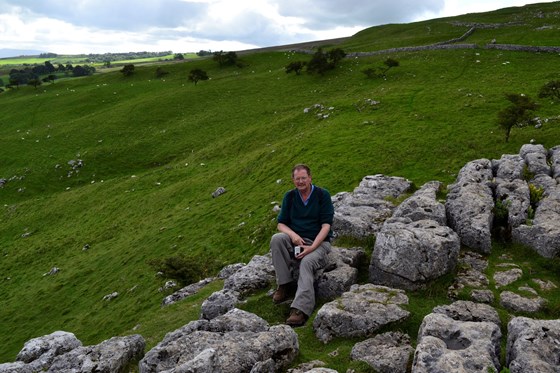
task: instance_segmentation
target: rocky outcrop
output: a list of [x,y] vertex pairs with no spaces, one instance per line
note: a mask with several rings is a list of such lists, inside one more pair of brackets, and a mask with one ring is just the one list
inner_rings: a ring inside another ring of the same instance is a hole
[[[217,317],[212,320],[203,320],[193,321],[179,329],[169,333],[165,337],[158,345],[148,352],[139,365],[140,373],[161,372],[211,372],[234,373],[258,371],[279,371],[286,368],[293,360],[299,351],[297,334],[287,325],[270,326],[265,320],[253,314],[234,308],[224,315]],[[252,370],[256,366],[260,366],[263,370]],[[271,370],[264,370],[267,366]]]
[[313,328],[318,339],[325,343],[329,342],[334,337],[344,337],[348,338],[361,337],[368,337],[384,326],[404,320],[411,314],[400,306],[408,304],[408,298],[403,290],[389,288],[384,286],[378,286],[371,284],[363,285],[353,285],[349,291],[344,293],[341,297],[322,306],[319,310],[313,322]]
[[371,283],[411,290],[423,287],[431,281],[454,270],[456,265],[460,247],[459,237],[453,230],[445,225],[446,221],[445,206],[436,200],[436,194],[441,184],[432,182],[425,185],[412,196],[404,201],[395,211],[394,216],[386,221],[377,236],[369,270]]
[[499,326],[493,322],[483,321],[479,322],[456,320],[443,313],[431,313],[425,317],[420,327],[417,346],[414,357],[412,371],[414,373],[424,373],[473,372],[487,373],[490,368],[500,372],[500,344],[501,334]]
[[364,176],[358,187],[355,188],[353,192],[345,192],[339,193],[332,197],[333,203],[335,210],[333,225],[333,229],[337,235],[341,235],[361,238],[369,236],[377,233],[386,219],[391,216],[395,208],[394,204],[387,200],[388,197],[396,198],[411,188],[411,182],[401,177],[391,177],[383,175]]
[[72,372],[97,373],[114,373],[125,372],[128,367],[140,359],[144,355],[145,342],[142,336],[134,335],[123,337],[114,337],[94,346],[85,346],[71,333],[59,331],[42,337],[35,338],[27,342],[18,355],[16,363],[0,364],[0,372],[5,373],[49,372],[49,373]]
[[560,369],[560,320],[535,320],[524,317],[515,317],[508,324],[508,330],[506,363],[511,373],[537,372],[542,373],[557,373]]
[[487,159],[480,159],[468,163],[461,169],[454,184],[448,186],[447,200],[445,204],[449,226],[458,234],[463,244],[482,253],[489,253],[491,249],[491,233],[492,229],[494,200],[491,184],[493,178],[492,165],[491,161]]
[[406,373],[408,365],[414,350],[410,344],[410,340],[409,336],[400,332],[387,332],[358,343],[352,348],[351,355],[351,359],[362,361],[366,363],[380,373]]

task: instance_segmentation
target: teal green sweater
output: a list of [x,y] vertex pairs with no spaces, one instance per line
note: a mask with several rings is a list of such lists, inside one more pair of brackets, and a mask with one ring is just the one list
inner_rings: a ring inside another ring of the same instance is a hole
[[[288,226],[301,237],[313,240],[321,230],[322,224],[333,224],[334,209],[330,194],[326,189],[315,187],[309,198],[307,206],[305,206],[296,188],[291,190],[284,195],[282,206],[278,219],[278,223],[282,223]],[[332,239],[332,229],[328,237]]]

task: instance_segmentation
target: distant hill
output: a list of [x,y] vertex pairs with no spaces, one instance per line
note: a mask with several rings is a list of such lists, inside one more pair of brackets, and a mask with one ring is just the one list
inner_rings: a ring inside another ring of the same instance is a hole
[[0,58],[5,58],[23,56],[31,56],[38,55],[46,52],[37,50],[9,49],[4,48],[0,49]]

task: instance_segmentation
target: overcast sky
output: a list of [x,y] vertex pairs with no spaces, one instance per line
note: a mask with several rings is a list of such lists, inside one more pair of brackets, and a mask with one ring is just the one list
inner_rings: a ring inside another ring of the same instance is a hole
[[388,23],[403,23],[475,12],[483,12],[511,6],[521,6],[528,3],[551,2],[550,0],[313,0],[0,0],[0,49],[34,50],[64,54],[148,51],[196,52],[200,50],[237,50],[348,36],[368,27]]

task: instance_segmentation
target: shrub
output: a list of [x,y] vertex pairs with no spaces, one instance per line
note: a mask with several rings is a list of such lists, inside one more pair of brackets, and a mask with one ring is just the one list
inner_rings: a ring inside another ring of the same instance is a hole
[[541,87],[538,97],[541,98],[548,98],[560,100],[560,80],[555,80],[547,83]]
[[161,272],[166,279],[172,279],[177,281],[181,286],[185,286],[197,282],[206,277],[208,277],[211,272],[215,270],[216,264],[205,257],[202,263],[203,258],[197,257],[189,257],[181,254],[161,259],[153,259],[147,262],[156,272]]
[[523,127],[529,124],[531,120],[529,112],[537,109],[539,105],[526,95],[509,93],[504,95],[508,101],[512,104],[498,113],[498,125],[504,129],[506,138],[505,139],[507,143],[509,140],[511,130],[514,126]]
[[208,80],[209,78],[207,74],[204,70],[197,68],[190,71],[188,78],[190,81],[194,82],[195,86],[200,80]]
[[301,74],[301,72],[307,63],[304,61],[294,61],[287,65],[285,68],[286,73],[288,73],[295,72],[297,76]]
[[133,64],[127,64],[126,66],[125,64],[121,70],[121,73],[125,76],[130,76],[134,73],[135,67]]

